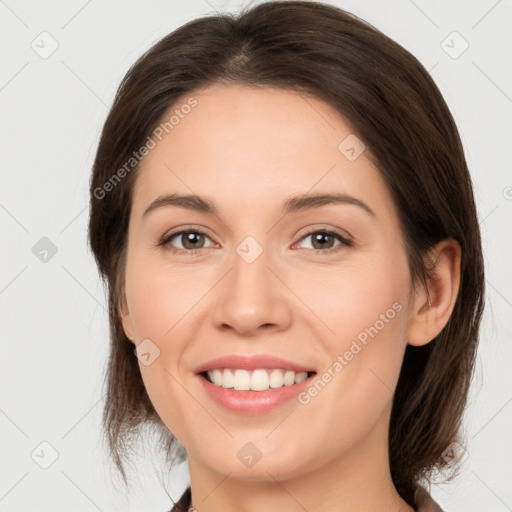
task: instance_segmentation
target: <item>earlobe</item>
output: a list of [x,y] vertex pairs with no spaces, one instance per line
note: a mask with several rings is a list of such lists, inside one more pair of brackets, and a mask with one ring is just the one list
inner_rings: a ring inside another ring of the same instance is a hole
[[422,346],[433,340],[447,324],[454,308],[459,291],[460,279],[461,247],[456,240],[449,238],[438,243],[429,256],[433,264],[429,271],[429,275],[427,279],[427,289],[418,289],[413,304],[407,334],[408,344],[415,346]]
[[134,343],[133,327],[130,314],[125,300],[122,300],[118,310],[121,320],[124,332],[127,338],[133,343]]

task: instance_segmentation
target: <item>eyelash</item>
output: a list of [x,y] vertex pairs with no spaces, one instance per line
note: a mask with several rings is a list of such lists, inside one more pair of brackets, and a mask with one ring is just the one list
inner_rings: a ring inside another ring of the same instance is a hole
[[[203,235],[209,238],[206,232],[199,229],[185,229],[172,233],[168,235],[164,235],[157,245],[177,254],[185,254],[195,256],[204,248],[194,249],[188,250],[175,248],[171,246],[167,247],[170,242],[176,237],[185,233],[191,233]],[[325,250],[315,249],[307,249],[310,251],[314,251],[314,254],[327,255],[334,253],[343,248],[343,246],[348,247],[352,247],[354,242],[334,231],[326,229],[318,229],[309,232],[300,238],[299,242],[314,234],[320,233],[332,236],[336,238],[341,242],[340,245]]]

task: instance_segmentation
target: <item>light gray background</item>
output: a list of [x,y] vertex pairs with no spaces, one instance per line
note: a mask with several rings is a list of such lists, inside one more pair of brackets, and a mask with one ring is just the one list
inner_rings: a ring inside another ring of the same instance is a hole
[[[132,478],[130,495],[112,485],[104,449],[99,445],[103,372],[107,354],[108,330],[104,295],[86,240],[89,174],[101,128],[119,82],[136,58],[163,36],[190,19],[219,10],[238,10],[242,3],[210,0],[129,2],[88,0],[46,1],[0,0],[0,38],[2,50],[0,72],[0,216],[3,248],[0,269],[1,358],[0,445],[0,511],[137,511],[166,511],[171,504],[154,473],[148,455],[136,459],[141,471]],[[511,385],[512,273],[507,256],[511,256],[512,178],[511,168],[512,60],[512,3],[508,1],[354,0],[334,3],[366,19],[412,52],[433,75],[458,123],[474,183],[485,252],[488,291],[475,379],[465,421],[468,455],[461,475],[454,483],[436,486],[432,493],[447,511],[502,512],[512,509],[511,462],[512,389]],[[58,252],[43,263],[31,250],[42,237],[49,237]],[[183,463],[168,487],[176,499],[187,485],[187,467]],[[49,442],[59,456],[47,470],[38,465],[51,462],[52,450],[41,442]],[[54,40],[59,46],[47,59],[39,55],[50,50]],[[453,58],[465,44],[455,31],[470,45],[458,58]]]

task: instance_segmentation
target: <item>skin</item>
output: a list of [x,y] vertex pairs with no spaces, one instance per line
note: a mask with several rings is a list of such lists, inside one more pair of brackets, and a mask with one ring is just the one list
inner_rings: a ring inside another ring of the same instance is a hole
[[[259,89],[236,85],[218,85],[193,93],[199,104],[143,159],[135,187],[129,227],[126,272],[126,303],[120,308],[125,332],[135,345],[149,338],[161,352],[150,365],[139,364],[148,395],[166,426],[187,449],[193,504],[200,512],[279,510],[283,511],[413,511],[397,493],[390,476],[387,439],[393,395],[407,343],[420,346],[429,342],[441,331],[451,315],[459,287],[460,248],[454,240],[442,241],[432,253],[438,262],[427,292],[422,286],[414,294],[397,215],[387,186],[364,152],[352,162],[337,147],[353,131],[343,117],[320,99],[278,89]],[[208,397],[193,370],[200,364],[225,354],[273,354],[316,369],[320,375],[348,350],[359,333],[376,322],[396,302],[403,307],[321,391],[305,405],[294,399],[258,416],[227,411]],[[354,204],[332,204],[282,216],[281,203],[292,195],[337,191],[360,199],[374,211],[374,216]],[[209,198],[218,209],[218,216],[173,206],[159,207],[143,217],[144,211],[157,197],[169,193],[195,194]],[[195,228],[207,232],[207,237],[196,239],[197,255],[172,252],[172,248],[185,251],[186,238],[178,235],[165,247],[157,246],[161,238],[175,230]],[[235,249],[249,235],[263,248],[263,253],[249,265]],[[245,467],[236,454],[247,442],[253,443],[263,455],[253,467]],[[344,246],[336,237],[314,247],[312,234],[323,229],[333,230],[353,240],[353,246]]]

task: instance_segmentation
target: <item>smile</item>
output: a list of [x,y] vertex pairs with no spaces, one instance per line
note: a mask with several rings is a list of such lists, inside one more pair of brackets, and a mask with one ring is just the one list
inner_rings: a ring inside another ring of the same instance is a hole
[[[297,373],[288,370],[274,369],[270,370],[258,369],[251,372],[239,369],[218,369],[211,371],[206,371],[196,375],[208,398],[225,409],[239,414],[260,415],[280,406],[296,397],[310,386],[317,373],[313,372],[301,372]],[[217,379],[217,385],[210,380]],[[235,389],[234,385],[244,389]],[[231,386],[230,378],[234,384]]]
[[258,369],[252,370],[224,368],[226,369],[215,369],[202,373],[210,382],[217,386],[238,391],[265,391],[271,388],[275,389],[300,383],[308,378],[308,372],[295,372],[291,370],[279,369]]

